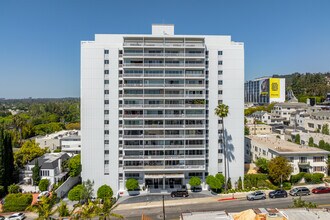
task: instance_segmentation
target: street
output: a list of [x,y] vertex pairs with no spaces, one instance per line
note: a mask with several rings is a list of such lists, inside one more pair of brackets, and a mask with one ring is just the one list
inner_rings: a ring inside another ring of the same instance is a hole
[[[177,205],[168,207],[165,200],[165,207],[166,219],[169,220],[179,219],[179,217],[182,212],[203,211],[208,211],[225,210],[229,212],[237,212],[245,210],[251,208],[289,208],[293,203],[292,201],[293,197],[289,196],[286,198],[270,199],[254,201],[248,201],[244,199],[233,200],[229,201],[212,201],[205,203],[191,204]],[[153,219],[162,219],[162,207],[145,207],[147,208],[139,209],[115,210],[115,213],[125,216],[125,219],[131,220],[140,218],[143,213]],[[314,202],[318,204],[320,208],[330,208],[330,194],[320,194],[316,195],[312,194],[313,195],[301,197],[304,200],[310,202]],[[161,200],[161,196],[159,196],[159,200]]]

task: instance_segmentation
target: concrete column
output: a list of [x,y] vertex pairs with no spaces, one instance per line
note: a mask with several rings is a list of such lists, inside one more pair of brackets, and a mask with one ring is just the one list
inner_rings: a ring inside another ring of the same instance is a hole
[[165,190],[165,174],[163,177],[163,190]]

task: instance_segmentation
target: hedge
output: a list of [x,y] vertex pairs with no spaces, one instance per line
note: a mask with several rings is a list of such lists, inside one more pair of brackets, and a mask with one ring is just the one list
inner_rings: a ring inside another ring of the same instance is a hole
[[302,172],[291,176],[290,181],[293,184],[295,184],[301,181],[302,178],[304,178],[306,183],[312,184],[316,184],[321,183],[323,182],[324,174],[320,173],[316,173],[310,174],[312,173],[306,173]]
[[3,211],[6,212],[14,212],[25,211],[26,208],[31,205],[33,199],[32,194],[26,194],[19,193],[15,194],[8,194],[5,198],[5,202],[3,206]]

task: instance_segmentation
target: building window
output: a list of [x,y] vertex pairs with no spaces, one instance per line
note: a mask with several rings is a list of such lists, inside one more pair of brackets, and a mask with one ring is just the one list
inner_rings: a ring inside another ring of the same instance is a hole
[[221,60],[222,61],[218,61],[218,65],[223,65],[223,61]]
[[109,130],[104,130],[104,134],[109,134]]
[[109,104],[109,100],[104,100],[105,105],[106,104]]
[[323,166],[314,166],[313,169],[314,172],[323,172],[325,170]]
[[104,60],[104,64],[109,64],[109,60]]
[[223,100],[218,100],[218,105],[221,104],[223,104]]
[[105,120],[104,122],[105,124],[109,124],[109,120]]
[[109,84],[109,80],[104,80],[104,84]]
[[316,156],[314,157],[313,158],[313,162],[323,162],[324,161],[324,157],[322,156]]
[[223,91],[222,90],[218,90],[218,94],[221,95],[223,94]]
[[104,94],[109,94],[109,90],[104,90]]
[[222,159],[218,159],[218,163],[222,163],[223,160]]
[[109,54],[109,50],[104,50],[104,54]]
[[223,71],[221,70],[219,70],[218,73],[218,75],[223,75]]
[[104,163],[106,165],[110,164],[109,163],[109,160],[105,160]]
[[222,80],[218,80],[218,85],[223,85],[223,81]]
[[104,114],[109,114],[109,110],[104,110]]
[[218,51],[218,55],[223,55],[223,51]]
[[109,144],[109,140],[105,140],[104,142],[105,144]]
[[104,74],[109,74],[109,70],[104,70]]
[[109,154],[109,150],[105,150],[104,153],[105,154]]

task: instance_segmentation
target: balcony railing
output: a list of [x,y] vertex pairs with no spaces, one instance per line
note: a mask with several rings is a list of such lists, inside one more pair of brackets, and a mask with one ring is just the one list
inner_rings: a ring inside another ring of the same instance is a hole
[[201,67],[201,68],[205,67],[205,64],[203,63],[125,63],[121,65],[124,67]]
[[157,57],[205,57],[205,54],[203,53],[165,53],[167,52],[163,53],[130,53],[128,52],[123,54],[124,57],[140,57],[144,56]]
[[150,42],[124,42],[123,46],[126,47],[144,47],[142,46],[149,47],[205,47],[205,44],[203,43],[160,43],[154,42],[156,43]]

